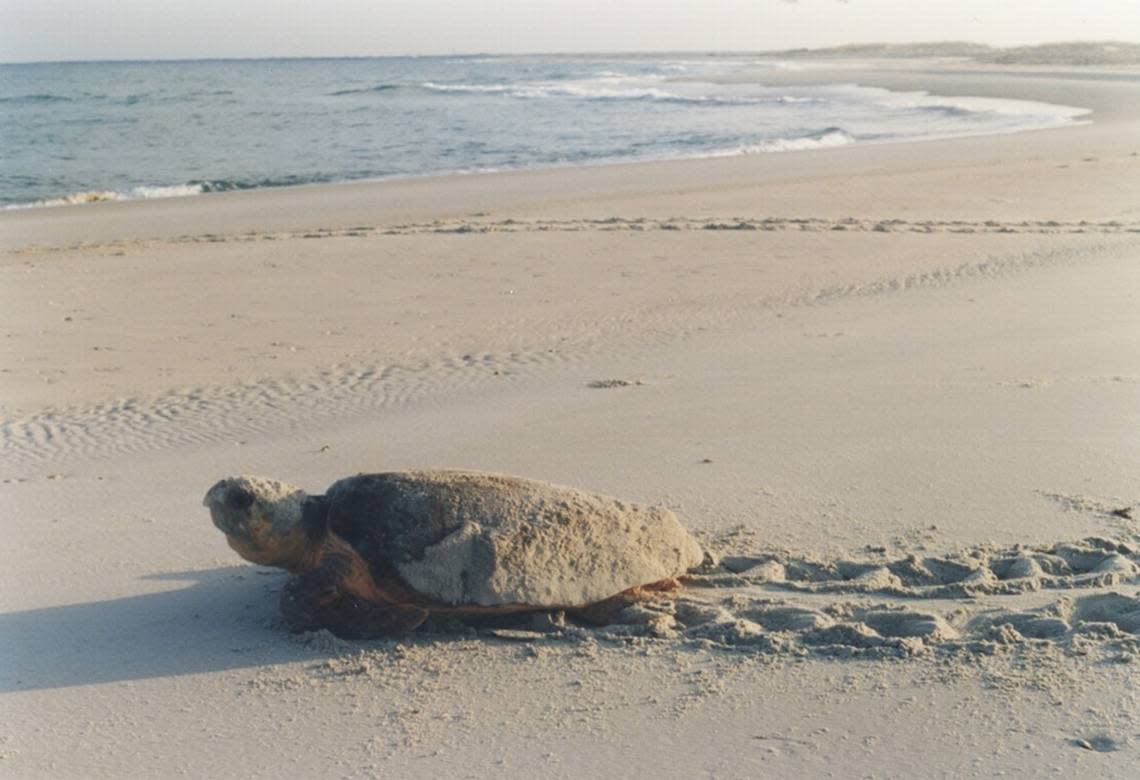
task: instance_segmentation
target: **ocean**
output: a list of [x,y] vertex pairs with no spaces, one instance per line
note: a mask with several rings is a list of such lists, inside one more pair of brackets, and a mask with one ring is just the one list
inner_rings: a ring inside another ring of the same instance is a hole
[[[459,56],[341,59],[0,64],[0,205],[10,208],[421,175],[781,152],[852,144],[1019,131],[1081,121],[1083,109],[1023,101],[939,96],[846,84],[806,87],[764,86],[765,73],[812,65],[746,56],[671,57]],[[746,74],[751,83],[725,83]]]

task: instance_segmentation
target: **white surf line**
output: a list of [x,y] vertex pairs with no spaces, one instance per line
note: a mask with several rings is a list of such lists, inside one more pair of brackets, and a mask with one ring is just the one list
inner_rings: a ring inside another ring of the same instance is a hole
[[164,239],[142,239],[135,241],[86,242],[57,246],[33,246],[4,251],[5,255],[16,256],[74,251],[118,250],[199,243],[233,243],[282,240],[419,235],[426,234],[476,235],[494,233],[648,231],[779,231],[877,233],[960,234],[1140,234],[1140,221],[976,220],[928,220],[791,217],[672,217],[663,219],[612,217],[565,220],[441,220],[385,226],[360,226],[345,228],[314,228],[292,231],[186,235]]

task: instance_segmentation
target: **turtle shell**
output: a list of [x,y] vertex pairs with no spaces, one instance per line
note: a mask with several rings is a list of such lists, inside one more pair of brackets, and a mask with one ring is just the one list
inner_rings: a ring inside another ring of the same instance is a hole
[[561,486],[510,476],[468,471],[409,471],[355,476],[335,483],[319,501],[326,507],[329,527],[357,549],[375,572],[392,573],[425,599],[447,605],[563,607],[586,606],[635,587],[679,576],[700,563],[704,552],[669,509],[634,504]]

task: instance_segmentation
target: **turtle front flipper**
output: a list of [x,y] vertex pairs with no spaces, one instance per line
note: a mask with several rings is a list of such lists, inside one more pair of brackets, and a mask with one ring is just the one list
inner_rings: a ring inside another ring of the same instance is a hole
[[356,597],[350,596],[342,600],[333,608],[323,613],[326,623],[324,627],[339,637],[347,639],[364,639],[384,637],[406,633],[413,630],[423,623],[429,615],[428,611],[414,605],[406,604],[384,605],[371,604]]
[[422,624],[428,616],[428,611],[412,604],[397,604],[371,600],[359,594],[361,590],[369,591],[370,577],[360,558],[347,549],[324,556],[317,568],[295,575],[286,583],[281,596],[281,610],[290,630],[297,633],[324,628],[341,638],[356,639],[386,636],[408,632]]

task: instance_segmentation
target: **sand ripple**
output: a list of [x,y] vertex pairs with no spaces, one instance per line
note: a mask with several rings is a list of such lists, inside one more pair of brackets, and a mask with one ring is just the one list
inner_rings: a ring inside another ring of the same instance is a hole
[[0,422],[0,454],[16,464],[72,457],[105,457],[153,451],[186,445],[239,440],[264,432],[310,429],[319,421],[351,419],[361,413],[400,406],[439,392],[456,391],[509,380],[513,374],[567,360],[558,352],[538,351],[452,356],[418,364],[379,366],[336,366],[299,378],[268,378],[240,385],[193,388],[171,391],[153,399],[125,398],[85,407],[54,409]]

